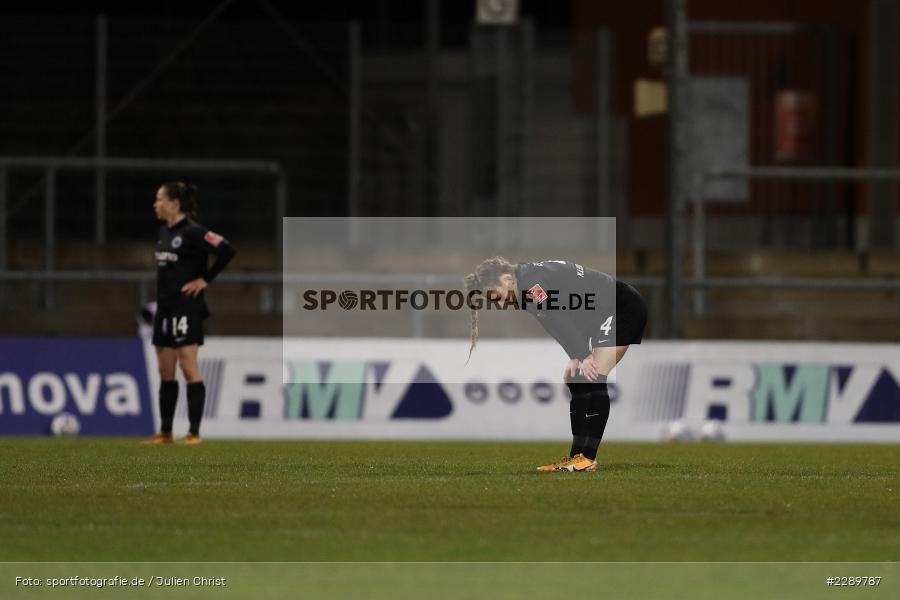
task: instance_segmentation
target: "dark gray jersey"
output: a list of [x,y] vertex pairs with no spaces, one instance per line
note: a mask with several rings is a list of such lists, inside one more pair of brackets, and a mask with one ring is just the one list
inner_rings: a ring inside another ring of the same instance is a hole
[[[570,358],[582,359],[590,355],[593,347],[616,346],[617,298],[630,288],[610,275],[561,259],[519,264],[516,270],[516,276],[519,293],[519,301],[524,303],[523,308],[538,320],[544,329],[563,347]],[[620,311],[627,310],[627,305],[618,307]]]

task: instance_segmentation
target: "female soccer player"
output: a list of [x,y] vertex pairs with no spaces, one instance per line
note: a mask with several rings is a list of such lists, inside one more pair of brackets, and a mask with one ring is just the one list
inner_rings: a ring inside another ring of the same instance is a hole
[[[571,262],[558,260],[513,264],[502,257],[493,257],[482,262],[466,279],[466,290],[483,292],[489,301],[509,303],[532,314],[549,334],[564,348],[570,359],[564,368],[563,379],[571,392],[570,419],[573,440],[569,455],[559,461],[539,467],[537,471],[597,471],[596,455],[609,417],[610,405],[606,377],[622,358],[630,345],[641,342],[647,318],[646,304],[635,289],[611,276]],[[470,357],[478,339],[478,311],[472,308]]]
[[[197,210],[197,190],[195,186],[177,181],[163,184],[158,190],[153,206],[158,219],[165,222],[160,228],[155,255],[157,263],[157,311],[154,318],[152,343],[156,348],[160,376],[159,405],[161,420],[160,432],[144,443],[153,444],[164,444],[173,442],[172,426],[178,395],[178,383],[175,378],[176,366],[180,364],[187,386],[188,413],[190,425],[189,434],[178,442],[193,445],[200,444],[199,429],[205,402],[205,388],[198,367],[198,347],[204,342],[203,321],[210,316],[205,299],[204,289],[227,265],[235,254],[235,249],[220,235],[195,222]],[[215,254],[215,262],[208,267],[208,254]]]

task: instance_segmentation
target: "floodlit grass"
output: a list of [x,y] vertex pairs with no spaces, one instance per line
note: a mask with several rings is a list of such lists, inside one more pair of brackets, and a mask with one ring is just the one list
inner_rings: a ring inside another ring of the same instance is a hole
[[0,440],[0,552],[1,561],[371,561],[883,561],[900,559],[900,447],[888,445],[605,444],[599,473],[537,474],[533,467],[557,457],[566,449],[562,445],[506,443],[262,442],[210,441],[199,447],[142,447],[132,440],[4,438]]
[[[130,588],[103,591],[124,598],[287,598],[454,598],[566,598],[597,595],[614,598],[797,598],[893,596],[899,589],[900,561],[900,445],[604,444],[599,473],[537,474],[533,468],[565,452],[562,445],[509,443],[261,442],[209,441],[200,447],[142,447],[133,440],[4,438],[0,440],[0,598],[48,598],[49,588],[14,585],[16,577],[97,577],[227,577],[227,588]],[[878,587],[829,588],[827,576],[884,576]],[[97,589],[68,587],[51,591],[62,600],[98,597]],[[777,564],[824,560],[844,564]],[[306,564],[268,564],[264,561],[301,561]]]

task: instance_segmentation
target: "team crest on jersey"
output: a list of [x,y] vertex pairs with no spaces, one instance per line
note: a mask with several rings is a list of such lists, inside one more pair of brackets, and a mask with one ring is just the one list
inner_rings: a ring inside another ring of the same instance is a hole
[[175,236],[171,241],[171,246],[173,249],[177,249],[181,246],[183,241],[181,236]]
[[547,299],[548,295],[540,285],[541,284],[534,284],[527,292],[527,296],[532,299],[538,305],[542,303]]
[[222,242],[223,238],[222,236],[211,231],[208,231],[204,236],[204,240],[208,242],[212,246],[216,247]]

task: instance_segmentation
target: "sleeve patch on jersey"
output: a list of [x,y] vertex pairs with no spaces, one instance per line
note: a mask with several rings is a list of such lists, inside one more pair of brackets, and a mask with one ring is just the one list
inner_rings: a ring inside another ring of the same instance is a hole
[[208,231],[204,236],[204,240],[214,247],[216,247],[223,241],[223,237],[221,235],[217,234],[212,231]]
[[539,284],[536,284],[527,291],[527,296],[535,301],[538,305],[542,303],[547,299],[548,295]]

